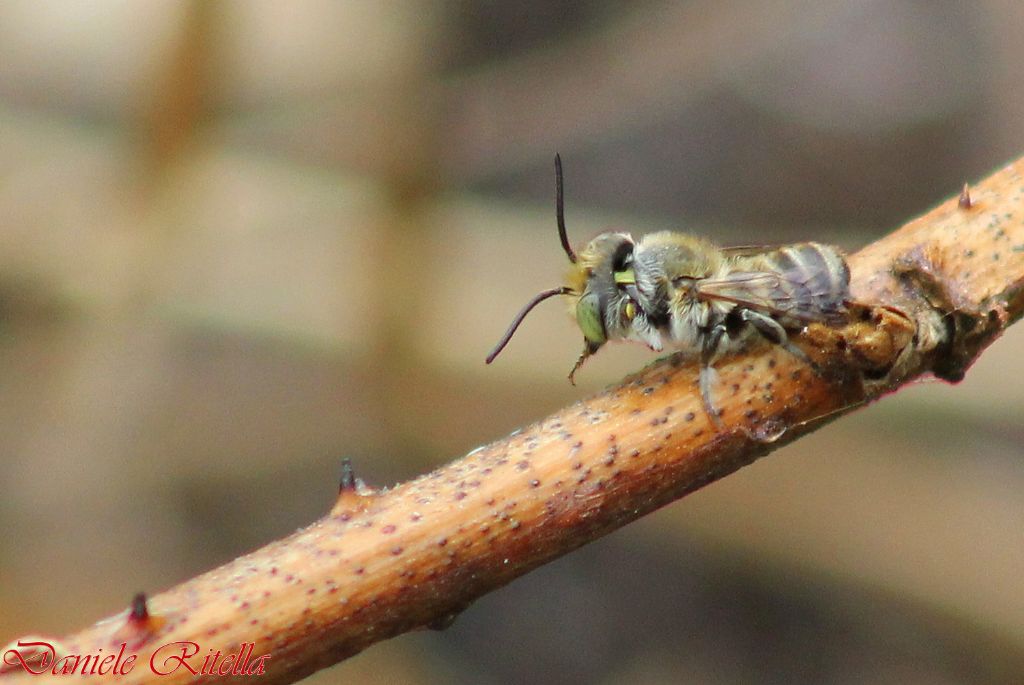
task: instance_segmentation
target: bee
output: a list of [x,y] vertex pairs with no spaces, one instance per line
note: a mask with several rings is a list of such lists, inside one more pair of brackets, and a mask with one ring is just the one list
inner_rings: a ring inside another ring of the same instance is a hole
[[638,341],[655,351],[670,349],[700,361],[699,387],[706,412],[717,427],[723,425],[712,400],[715,360],[726,352],[743,348],[754,335],[781,346],[816,369],[801,349],[788,338],[814,321],[837,326],[848,319],[850,271],[839,249],[812,241],[773,248],[720,248],[703,238],[667,231],[648,234],[637,240],[627,233],[609,232],[596,236],[577,254],[571,247],[565,225],[561,158],[556,155],[556,217],[561,245],[571,264],[566,285],[539,293],[523,307],[485,360],[489,365],[505,347],[527,314],[539,303],[554,296],[572,297],[575,319],[584,337],[584,348],[569,374],[570,383],[584,362],[610,340]]

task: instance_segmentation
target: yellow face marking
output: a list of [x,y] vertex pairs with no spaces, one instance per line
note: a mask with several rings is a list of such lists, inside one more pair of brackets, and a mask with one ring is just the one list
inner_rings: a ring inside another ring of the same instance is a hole
[[635,275],[632,269],[627,270],[614,272],[614,280],[616,284],[623,285],[634,285],[636,281],[635,279]]

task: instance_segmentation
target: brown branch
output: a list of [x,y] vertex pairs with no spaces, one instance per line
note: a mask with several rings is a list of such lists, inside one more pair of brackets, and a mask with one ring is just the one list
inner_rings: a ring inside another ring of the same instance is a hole
[[[797,341],[821,368],[816,374],[787,352],[764,346],[721,361],[715,401],[723,411],[724,429],[716,430],[703,412],[694,367],[668,357],[610,388],[427,475],[387,491],[372,491],[348,472],[336,506],[326,517],[301,531],[145,601],[137,597],[130,609],[58,642],[58,654],[115,654],[121,644],[140,657],[125,682],[155,680],[147,662],[152,651],[172,641],[195,642],[200,653],[189,662],[196,669],[210,653],[236,654],[253,642],[252,660],[267,653],[265,682],[286,683],[335,663],[378,641],[421,626],[443,627],[474,599],[549,561],[741,467],[785,443],[925,372],[956,381],[979,353],[1024,311],[1024,163],[1022,159],[850,258],[857,317],[842,330],[813,325]],[[180,667],[162,683],[185,682],[192,674]]]

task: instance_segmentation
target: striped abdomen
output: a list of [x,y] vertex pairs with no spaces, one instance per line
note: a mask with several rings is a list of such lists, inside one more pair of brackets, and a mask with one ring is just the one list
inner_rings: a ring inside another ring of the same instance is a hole
[[831,320],[841,316],[845,310],[845,304],[849,297],[849,269],[843,256],[835,247],[809,242],[785,246],[763,255],[763,259],[772,266],[769,270],[779,274],[777,289],[773,296],[779,305],[778,309],[786,314],[802,320]]
[[725,273],[696,283],[698,297],[706,300],[728,302],[771,315],[787,326],[797,326],[810,321],[840,321],[845,314],[845,304],[849,297],[849,270],[841,253],[834,247],[817,243],[800,243],[753,255],[737,256],[731,259]]

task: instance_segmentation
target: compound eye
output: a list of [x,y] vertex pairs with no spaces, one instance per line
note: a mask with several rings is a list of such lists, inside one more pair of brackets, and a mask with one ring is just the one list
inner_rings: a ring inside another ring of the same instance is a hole
[[599,298],[595,292],[585,292],[577,302],[576,313],[577,322],[585,338],[588,342],[600,345],[607,340]]
[[631,240],[623,240],[616,248],[612,256],[612,270],[617,273],[630,270],[633,263],[633,256],[634,246]]

